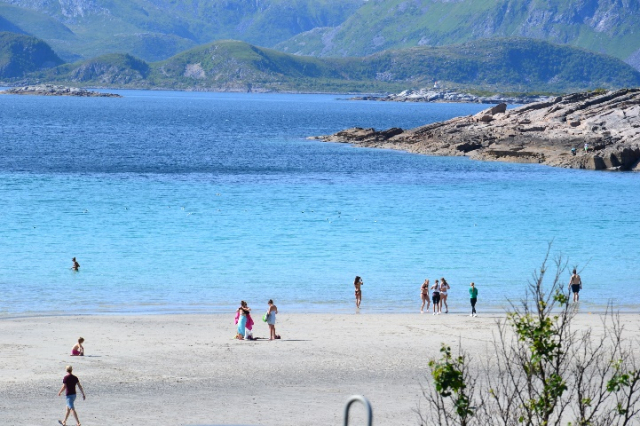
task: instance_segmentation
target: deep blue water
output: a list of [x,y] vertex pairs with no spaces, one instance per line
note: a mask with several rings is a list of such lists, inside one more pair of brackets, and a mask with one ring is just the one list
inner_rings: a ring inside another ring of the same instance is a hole
[[[508,298],[521,298],[528,279],[544,257],[549,242],[553,240],[552,256],[562,254],[583,271],[583,307],[599,311],[609,299],[624,310],[636,310],[640,300],[640,280],[637,273],[640,230],[640,174],[553,169],[545,166],[477,162],[462,158],[429,157],[306,140],[307,136],[332,133],[348,127],[407,128],[479,111],[480,105],[350,102],[339,96],[187,93],[123,91],[124,99],[0,96],[0,316],[37,313],[218,312],[233,310],[241,298],[258,307],[273,297],[282,311],[351,311],[354,275],[363,276],[363,311],[418,311],[421,281],[446,276],[452,287],[450,302],[454,311],[467,310],[469,281],[477,282],[481,309],[500,309]],[[78,274],[68,270],[75,255],[82,266]]]

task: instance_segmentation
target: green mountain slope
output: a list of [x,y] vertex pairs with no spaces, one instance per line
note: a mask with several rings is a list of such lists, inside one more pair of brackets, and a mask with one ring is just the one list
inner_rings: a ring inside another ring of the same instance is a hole
[[65,65],[30,76],[34,80],[86,85],[152,88],[168,88],[186,90],[250,91],[356,92],[393,91],[431,86],[436,79],[446,86],[498,92],[521,92],[542,91],[559,93],[606,88],[640,86],[640,73],[618,59],[576,48],[529,39],[501,39],[497,40],[484,40],[446,47],[417,47],[383,52],[366,57],[346,58],[321,58],[290,55],[271,49],[262,48],[238,41],[219,41],[191,49],[164,61],[147,63],[127,55],[110,55],[79,63]]
[[625,60],[640,50],[640,0],[457,0],[453,1],[435,0],[378,0],[367,2],[342,24],[332,27],[314,29],[279,44],[275,48],[289,53],[318,56],[353,56],[373,53],[385,50],[424,45],[438,46],[494,37],[524,37],[540,39],[561,44],[568,44],[603,53]]
[[[15,27],[45,40],[66,59],[88,58],[108,53],[129,53],[153,61],[165,59],[185,49],[218,39],[234,38],[263,46],[270,46],[318,26],[335,26],[340,24],[362,4],[361,0],[121,0],[0,0],[0,16]],[[62,37],[48,26],[41,31],[37,22],[42,22],[45,18],[69,29],[72,39]]]
[[57,66],[63,62],[45,42],[30,36],[6,32],[0,32],[0,78],[11,78],[22,77],[27,73]]
[[150,71],[150,66],[144,61],[127,54],[107,54],[92,59],[73,64],[66,64],[39,74],[45,81],[50,82],[58,81],[74,83],[76,85],[85,85],[87,84],[112,87],[143,86],[147,85],[145,80]]

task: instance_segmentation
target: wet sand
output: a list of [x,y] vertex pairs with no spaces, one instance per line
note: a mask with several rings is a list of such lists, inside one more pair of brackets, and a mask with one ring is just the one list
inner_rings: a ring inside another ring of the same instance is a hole
[[[428,314],[369,314],[363,309],[363,314],[279,314],[277,328],[282,340],[268,341],[268,328],[256,311],[255,341],[234,340],[233,315],[180,315],[43,317],[0,319],[0,387],[4,396],[0,399],[0,417],[5,425],[38,425],[57,424],[64,411],[64,397],[57,397],[66,364],[72,364],[87,393],[87,401],[77,400],[76,406],[83,426],[104,425],[317,425],[342,424],[344,405],[350,395],[362,394],[372,402],[375,425],[418,425],[417,411],[422,401],[421,386],[427,383],[428,360],[438,357],[441,342],[457,348],[460,342],[475,357],[489,357],[493,352],[492,337],[499,314],[481,315],[475,319],[459,313],[436,316]],[[640,314],[624,314],[623,318],[629,336],[640,337]],[[575,320],[578,328],[600,326],[600,316],[583,313]],[[69,351],[79,336],[85,337],[86,357],[70,357]],[[366,424],[361,406],[353,405],[349,424]]]

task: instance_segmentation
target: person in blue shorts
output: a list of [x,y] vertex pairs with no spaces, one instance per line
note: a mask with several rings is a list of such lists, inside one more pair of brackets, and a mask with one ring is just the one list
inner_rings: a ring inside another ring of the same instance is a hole
[[66,366],[67,375],[63,379],[63,384],[58,393],[59,397],[65,390],[66,400],[66,405],[67,403],[64,420],[58,421],[61,425],[65,426],[70,413],[73,413],[77,424],[77,426],[81,426],[74,404],[76,397],[76,385],[80,389],[84,401],[86,398],[85,393],[79,380],[76,376],[72,374],[72,366]]

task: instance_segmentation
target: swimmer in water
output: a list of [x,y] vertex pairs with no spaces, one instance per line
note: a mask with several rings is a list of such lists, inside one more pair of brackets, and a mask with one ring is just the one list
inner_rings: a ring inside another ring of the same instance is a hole
[[77,261],[75,257],[72,258],[73,265],[70,269],[74,271],[78,271],[80,266],[80,265]]

